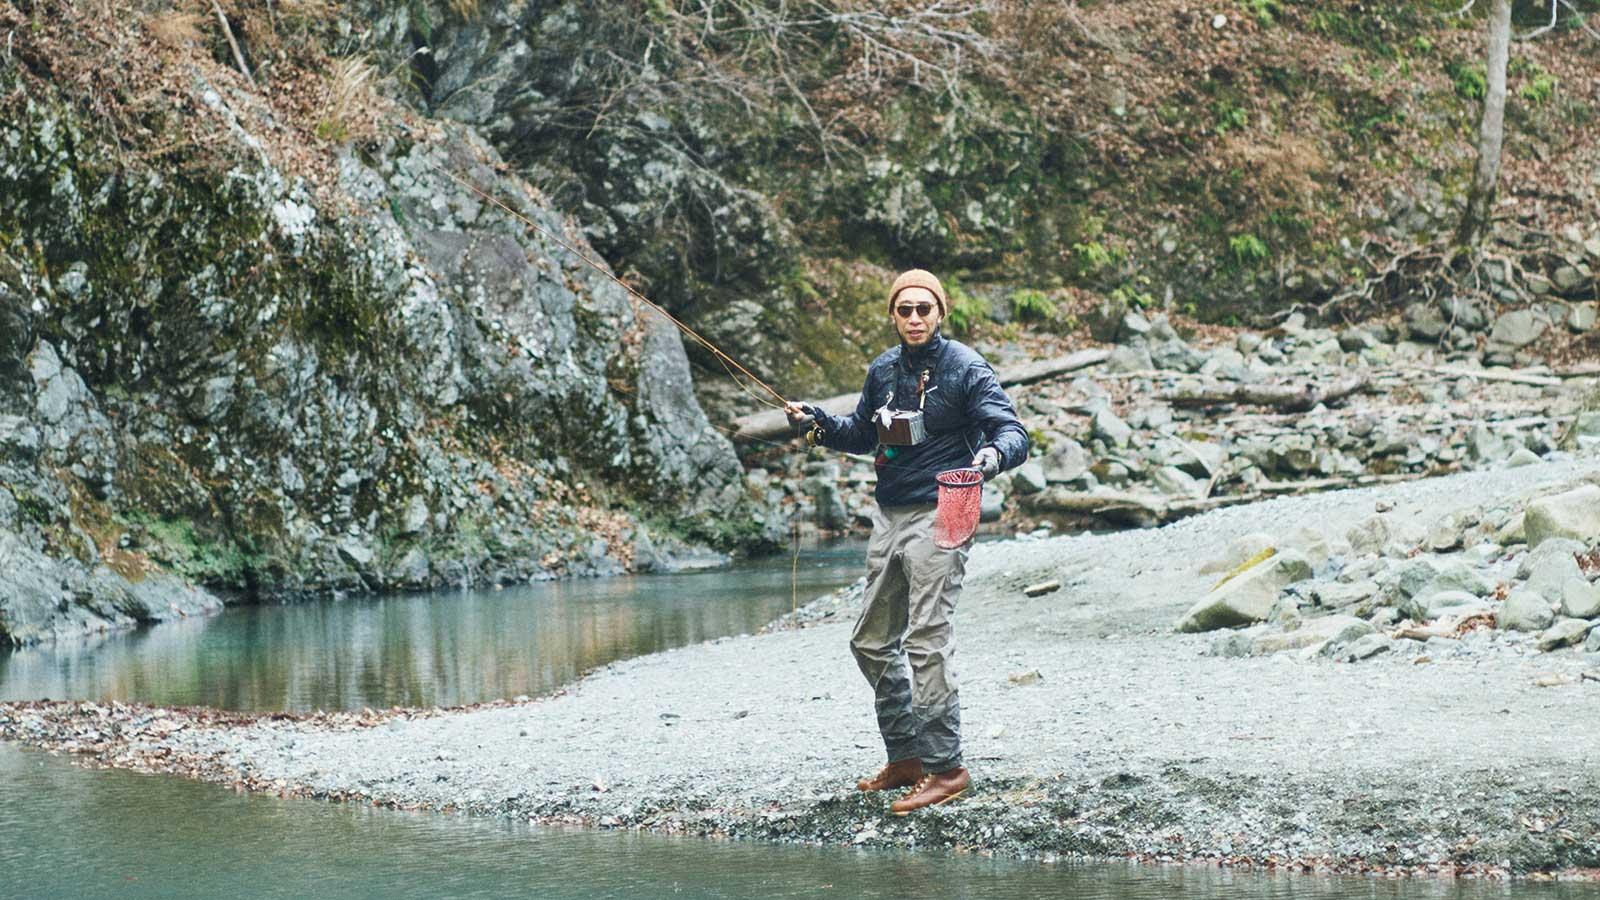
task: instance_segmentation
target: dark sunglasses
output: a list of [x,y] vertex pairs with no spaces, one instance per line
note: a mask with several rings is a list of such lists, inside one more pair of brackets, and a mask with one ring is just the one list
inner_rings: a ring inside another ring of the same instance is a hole
[[934,303],[926,302],[922,302],[914,304],[905,304],[897,305],[895,311],[898,316],[903,319],[909,319],[914,312],[918,317],[926,318],[931,314],[935,307]]

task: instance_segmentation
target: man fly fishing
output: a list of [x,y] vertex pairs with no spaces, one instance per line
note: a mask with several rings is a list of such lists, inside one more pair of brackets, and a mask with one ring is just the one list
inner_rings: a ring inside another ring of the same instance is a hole
[[939,473],[971,467],[986,479],[1026,461],[1030,439],[989,364],[976,351],[938,333],[949,308],[943,286],[933,274],[916,268],[900,275],[891,286],[887,306],[901,342],[872,361],[854,414],[839,418],[811,405],[791,402],[784,407],[792,424],[812,421],[811,440],[831,449],[859,454],[875,449],[877,511],[868,551],[865,606],[851,637],[852,654],[874,691],[878,723],[889,763],[856,785],[862,791],[912,788],[890,806],[896,816],[954,799],[967,789],[971,778],[962,764],[959,704],[951,620],[961,588],[972,532],[959,536],[953,549],[943,549],[934,538]]

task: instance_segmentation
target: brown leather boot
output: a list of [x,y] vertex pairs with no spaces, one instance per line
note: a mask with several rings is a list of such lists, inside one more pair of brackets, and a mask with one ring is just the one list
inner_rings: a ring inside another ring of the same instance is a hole
[[898,816],[904,816],[917,809],[949,802],[963,794],[970,784],[969,772],[964,768],[959,767],[938,773],[927,773],[920,778],[911,791],[891,804],[891,812]]
[[889,763],[873,776],[859,780],[857,784],[858,790],[866,792],[886,790],[914,785],[925,774],[920,759],[912,758]]

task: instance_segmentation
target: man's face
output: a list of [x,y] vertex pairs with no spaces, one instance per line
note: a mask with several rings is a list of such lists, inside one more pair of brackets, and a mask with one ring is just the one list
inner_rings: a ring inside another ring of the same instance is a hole
[[936,296],[930,290],[919,287],[911,287],[900,292],[896,297],[892,311],[892,317],[901,340],[908,346],[915,348],[928,344],[939,325],[941,316]]

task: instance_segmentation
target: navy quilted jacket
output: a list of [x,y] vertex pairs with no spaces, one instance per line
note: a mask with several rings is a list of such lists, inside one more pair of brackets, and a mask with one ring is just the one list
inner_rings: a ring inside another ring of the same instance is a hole
[[[1002,470],[1025,462],[1031,441],[990,365],[972,348],[936,334],[926,347],[910,350],[902,343],[879,356],[870,366],[855,413],[841,418],[816,409],[825,447],[858,454],[876,450],[876,499],[880,506],[901,506],[936,502],[937,494],[936,473],[968,466],[979,449],[988,444],[999,452]],[[923,409],[928,439],[915,446],[879,447],[872,414],[893,393],[892,409],[913,410],[918,407],[918,381],[924,369],[930,372]]]

